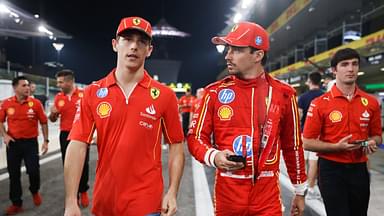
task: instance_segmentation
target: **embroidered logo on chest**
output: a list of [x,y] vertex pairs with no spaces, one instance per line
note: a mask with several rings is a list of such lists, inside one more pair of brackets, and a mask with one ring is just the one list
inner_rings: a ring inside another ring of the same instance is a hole
[[342,113],[339,111],[336,110],[332,111],[329,115],[329,119],[330,119],[332,123],[340,122],[342,119]]
[[111,110],[112,110],[112,106],[107,102],[101,102],[97,107],[97,111],[96,109],[97,114],[101,117],[99,118],[104,118],[110,116]]

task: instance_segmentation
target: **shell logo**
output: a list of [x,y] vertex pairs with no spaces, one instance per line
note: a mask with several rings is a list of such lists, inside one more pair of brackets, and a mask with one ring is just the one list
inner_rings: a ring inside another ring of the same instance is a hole
[[97,107],[97,111],[96,109],[97,114],[101,117],[99,118],[104,118],[110,116],[111,110],[112,110],[112,106],[107,102],[101,102]]
[[63,107],[65,103],[65,101],[63,100],[59,100],[58,102],[58,106],[61,107]]
[[13,115],[15,113],[15,109],[12,107],[11,107],[6,110],[6,111],[8,115]]
[[220,120],[225,121],[226,121],[230,120],[233,115],[233,109],[231,107],[227,105],[224,105],[220,107],[218,111],[218,115],[220,119]]
[[329,118],[332,122],[333,123],[340,122],[342,119],[342,113],[339,111],[333,111],[329,114]]
[[29,107],[33,107],[34,103],[35,102],[29,101],[28,104]]
[[82,98],[84,96],[83,93],[84,92],[80,92],[79,94],[78,92],[78,97]]

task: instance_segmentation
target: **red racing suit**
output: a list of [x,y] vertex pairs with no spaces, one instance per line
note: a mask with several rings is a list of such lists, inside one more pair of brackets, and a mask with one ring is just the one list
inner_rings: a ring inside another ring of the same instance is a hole
[[[302,144],[300,132],[298,111],[295,90],[289,86],[271,77],[267,73],[263,73],[258,79],[244,81],[233,76],[227,77],[206,87],[206,92],[196,113],[192,119],[189,131],[188,140],[189,151],[199,162],[215,167],[214,160],[216,154],[224,149],[228,149],[239,155],[246,156],[246,168],[235,171],[216,170],[216,176],[214,200],[215,215],[282,215],[279,184],[279,170],[280,150],[282,150],[290,178],[298,194],[304,193],[306,186],[306,178]],[[211,134],[213,134],[214,143],[211,142]]]

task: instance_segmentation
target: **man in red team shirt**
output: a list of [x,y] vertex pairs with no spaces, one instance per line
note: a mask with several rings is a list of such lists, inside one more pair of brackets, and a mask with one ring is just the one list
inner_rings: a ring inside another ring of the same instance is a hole
[[[220,216],[247,215],[270,216],[282,215],[279,181],[279,170],[280,150],[282,150],[289,176],[295,188],[295,195],[293,199],[291,213],[293,215],[302,215],[304,208],[304,198],[306,187],[305,165],[300,132],[298,111],[295,90],[289,86],[274,79],[265,72],[263,66],[266,61],[266,53],[269,49],[269,40],[267,31],[256,23],[242,22],[235,25],[225,37],[214,37],[211,41],[215,44],[222,44],[227,46],[226,60],[230,76],[223,79],[206,87],[206,93],[191,123],[191,128],[188,135],[188,144],[191,154],[199,161],[209,166],[216,167],[215,202],[215,215]],[[211,141],[212,133],[215,141],[214,145]],[[233,156],[239,156],[237,160]]]
[[357,75],[359,70],[360,58],[359,54],[353,49],[347,48],[337,51],[331,60],[331,68],[336,77],[336,84],[326,93],[312,101],[308,111],[305,123],[303,138],[305,149],[311,151],[318,152],[319,160],[319,186],[321,194],[323,198],[326,210],[328,216],[344,215],[361,216],[367,215],[370,192],[370,185],[369,174],[367,168],[367,154],[371,154],[377,151],[378,145],[382,142],[381,133],[380,107],[375,97],[360,90],[356,84]]
[[[42,153],[45,154],[48,150],[48,133],[47,118],[44,112],[43,107],[40,101],[30,96],[30,88],[27,78],[22,75],[13,79],[12,84],[15,94],[16,95],[3,101],[0,110],[0,132],[4,138],[4,142],[7,147],[6,151],[7,155],[7,168],[9,173],[10,183],[10,199],[13,204],[6,209],[6,215],[13,215],[23,211],[21,198],[22,194],[21,177],[21,162],[24,161],[30,182],[30,192],[32,193],[35,206],[39,206],[42,202],[42,198],[38,191],[40,187],[39,155],[38,144],[38,122],[40,122],[44,139],[42,147]],[[5,120],[9,126],[6,132],[4,125]]]
[[[64,162],[67,147],[69,143],[68,136],[72,126],[76,111],[80,103],[80,101],[83,96],[83,91],[75,86],[75,82],[74,71],[66,69],[56,73],[57,86],[62,90],[55,97],[54,104],[51,108],[51,112],[49,118],[52,122],[56,122],[60,116],[60,146],[63,164]],[[86,207],[89,205],[89,200],[87,191],[89,188],[88,182],[89,176],[89,149],[88,147],[79,186],[79,199],[81,206]]]
[[187,89],[185,93],[186,94],[179,98],[179,110],[181,114],[182,118],[183,132],[184,130],[185,137],[187,134],[189,124],[190,116],[190,115],[192,108],[193,103],[195,99],[195,98],[191,93],[191,89]]
[[[117,55],[117,67],[110,72],[106,77],[92,84],[85,89],[83,97],[69,137],[71,141],[68,147],[64,168],[66,192],[65,216],[81,215],[76,202],[77,188],[88,144],[91,140],[94,130],[97,130],[98,159],[94,191],[92,212],[96,215],[174,215],[177,209],[176,198],[184,165],[184,155],[182,142],[184,138],[178,114],[177,99],[173,91],[164,85],[152,79],[144,69],[145,59],[150,56],[153,48],[151,44],[152,32],[150,23],[141,17],[128,17],[122,19],[116,33],[116,38],[112,40],[112,46]],[[169,186],[163,198],[163,181],[162,177],[161,144],[162,132],[169,145]]]

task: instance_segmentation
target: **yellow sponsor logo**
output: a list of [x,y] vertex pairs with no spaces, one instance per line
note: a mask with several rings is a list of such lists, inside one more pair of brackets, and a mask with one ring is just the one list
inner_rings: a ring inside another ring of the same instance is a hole
[[58,106],[61,107],[63,107],[65,103],[65,101],[63,100],[59,100],[58,102]]
[[29,101],[28,104],[29,107],[33,107],[34,103],[35,102]]
[[141,22],[141,20],[137,18],[134,18],[136,19],[132,19],[134,20],[132,21],[134,25],[139,25]]
[[112,106],[107,102],[101,102],[97,107],[97,114],[101,117],[99,118],[104,118],[110,116],[111,110],[112,110]]
[[368,104],[368,99],[364,97],[363,98],[362,96],[361,101],[364,106],[367,106]]
[[79,92],[81,93],[78,93],[78,95],[81,99],[83,96],[83,92]]
[[152,87],[150,90],[150,94],[153,99],[157,99],[158,98],[160,94],[160,90],[156,88]]
[[333,111],[329,114],[329,118],[332,122],[333,123],[340,122],[342,118],[342,113],[339,111]]
[[233,26],[231,30],[231,32],[237,31],[235,30],[239,27],[238,26],[237,24]]
[[225,121],[226,121],[230,120],[233,115],[233,110],[230,106],[226,105],[222,105],[218,110],[218,115],[220,119],[220,120]]
[[11,107],[7,109],[7,114],[9,115],[13,115],[15,113],[15,109],[12,107]]

